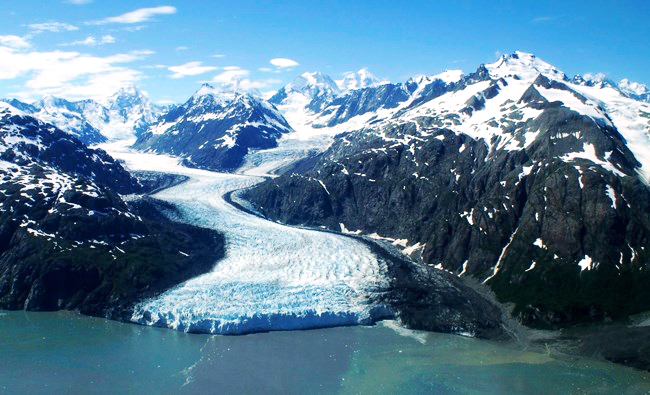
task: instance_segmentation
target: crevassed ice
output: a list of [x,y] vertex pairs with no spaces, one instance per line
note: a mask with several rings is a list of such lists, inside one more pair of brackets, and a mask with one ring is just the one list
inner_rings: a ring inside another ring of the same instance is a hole
[[[365,244],[343,236],[285,226],[247,214],[226,203],[222,198],[227,192],[247,187],[262,181],[260,177],[216,173],[185,168],[167,163],[165,171],[187,175],[192,178],[181,185],[161,191],[154,197],[176,204],[186,222],[218,230],[226,234],[226,257],[217,262],[213,270],[169,290],[158,297],[136,305],[132,320],[139,323],[172,328],[183,331],[232,334],[285,329],[301,329],[342,325],[371,323],[388,315],[388,309],[376,302],[374,296],[387,289],[386,264],[375,256]],[[122,157],[131,168],[138,167],[134,155],[144,159],[144,154],[130,154]],[[120,157],[120,153],[112,152],[114,156]]]

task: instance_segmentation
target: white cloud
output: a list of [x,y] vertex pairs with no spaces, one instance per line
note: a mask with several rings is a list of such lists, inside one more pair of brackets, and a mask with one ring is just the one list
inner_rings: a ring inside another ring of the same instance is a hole
[[272,72],[273,70],[272,68],[266,67],[260,67],[258,70],[262,72]]
[[122,28],[123,31],[132,32],[134,32],[142,30],[146,28],[148,26],[144,25],[139,25],[135,26],[129,26]]
[[104,35],[98,39],[93,36],[88,36],[86,39],[69,43],[61,44],[59,45],[66,46],[75,46],[79,45],[86,46],[94,46],[112,43],[116,41],[114,37],[110,35]]
[[147,21],[157,15],[174,14],[177,12],[176,8],[172,6],[158,6],[160,7],[143,8],[128,12],[118,16],[110,17],[97,21],[89,22],[89,24],[94,24],[99,25],[112,23],[129,24],[139,23]]
[[299,65],[299,63],[291,59],[285,58],[273,58],[275,59],[271,59],[269,63],[278,68],[290,68],[295,67]]
[[223,68],[225,71],[219,74],[213,78],[213,82],[224,84],[230,83],[237,80],[241,80],[244,77],[249,75],[251,71],[234,66],[228,66]]
[[75,31],[79,29],[79,28],[73,25],[65,23],[57,22],[46,22],[48,23],[43,23],[29,24],[27,27],[36,33],[44,32],[45,31],[52,32],[71,31]]
[[252,80],[246,77],[250,75],[250,71],[241,68],[237,66],[227,66],[222,68],[224,71],[213,78],[213,82],[217,83],[225,87],[243,91],[251,91],[268,88],[270,86],[281,83],[281,80],[275,79]]
[[64,97],[68,99],[95,98],[105,97],[126,84],[135,82],[143,78],[140,72],[126,67],[124,64],[143,59],[154,52],[149,50],[136,51],[104,57],[100,57],[84,54],[74,51],[51,51],[47,52],[29,51],[22,51],[5,46],[0,46],[0,79],[9,80],[19,77],[23,77],[27,79],[22,92],[17,92],[12,95],[24,97],[36,97],[48,94]]
[[161,64],[154,64],[156,65],[152,65],[142,66],[142,69],[167,69],[169,66]]
[[598,73],[585,73],[583,76],[584,79],[590,81],[605,81],[607,78],[607,74],[600,72],[596,72]]
[[216,70],[217,68],[213,66],[203,66],[202,62],[196,61],[192,61],[194,62],[189,62],[182,65],[168,67],[168,70],[174,73],[169,77],[176,79],[182,78],[188,76],[193,76],[203,74],[207,72]]
[[175,48],[175,50],[181,52],[179,51],[184,51],[189,49],[189,47],[185,46],[179,46]]
[[71,4],[78,5],[83,5],[87,4],[92,3],[93,0],[67,0],[66,2]]
[[211,56],[211,57],[216,58],[222,58],[226,56],[223,54],[214,54],[212,55]]
[[283,80],[275,79],[270,79],[254,80],[244,79],[239,81],[239,85],[240,89],[248,91],[251,90],[258,90],[267,88],[273,85],[280,84]]
[[5,45],[12,48],[26,48],[30,46],[29,42],[25,38],[15,35],[0,35],[0,45]]

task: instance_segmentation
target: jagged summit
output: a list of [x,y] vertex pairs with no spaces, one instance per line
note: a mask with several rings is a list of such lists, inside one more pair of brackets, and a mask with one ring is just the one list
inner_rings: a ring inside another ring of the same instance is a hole
[[335,95],[340,94],[340,89],[331,77],[320,72],[305,72],[295,79],[284,88],[288,92],[298,92],[309,96],[314,97],[323,92],[330,92]]
[[183,157],[185,163],[191,166],[221,170],[233,170],[240,166],[249,149],[263,149],[277,146],[276,140],[283,134],[292,131],[291,127],[277,109],[267,101],[248,92],[232,91],[216,88],[208,84],[203,84],[186,102],[164,115],[137,139],[135,148],[176,155]]
[[619,88],[627,93],[631,93],[637,95],[642,95],[650,93],[650,91],[646,85],[644,84],[629,81],[628,79],[622,79],[618,84]]
[[201,96],[205,95],[217,93],[217,89],[213,86],[208,83],[203,83],[199,88],[194,94],[193,96]]
[[65,99],[56,97],[50,94],[46,94],[42,99],[33,104],[38,108],[48,109],[61,108],[65,108],[70,109],[73,103]]
[[104,100],[102,104],[109,109],[114,109],[128,105],[134,105],[141,104],[148,101],[148,97],[136,86],[133,84],[128,84],[118,89],[114,94],[113,94]]
[[24,112],[33,116],[42,121],[50,123],[62,130],[77,137],[86,144],[94,144],[101,143],[107,140],[130,139],[136,136],[157,119],[161,112],[160,108],[153,104],[143,92],[132,83],[121,88],[101,102],[90,99],[75,101],[71,101],[48,94],[41,99],[31,104],[24,103],[16,99],[4,100],[3,101]]
[[521,79],[527,79],[536,78],[538,74],[542,74],[554,79],[563,80],[568,80],[565,74],[550,64],[540,59],[533,54],[520,51],[516,51],[512,54],[504,54],[494,63],[484,65],[492,78],[514,77]]
[[571,80],[572,83],[583,86],[597,87],[602,88],[612,87],[616,87],[618,85],[616,83],[607,78],[605,74],[601,73],[591,74],[593,73],[587,73],[583,75],[579,74],[574,76]]
[[342,92],[376,86],[383,82],[373,74],[369,72],[367,68],[363,68],[355,72],[350,72],[345,74],[343,79],[336,81],[337,86]]
[[636,100],[642,100],[640,101],[650,102],[650,89],[644,84],[636,82],[632,82],[627,79],[622,79],[618,84],[618,88],[621,92],[627,96]]

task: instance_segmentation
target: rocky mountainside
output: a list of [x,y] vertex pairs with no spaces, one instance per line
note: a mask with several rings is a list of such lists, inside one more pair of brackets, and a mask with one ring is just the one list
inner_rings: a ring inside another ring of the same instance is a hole
[[284,134],[290,132],[291,128],[280,112],[269,102],[246,93],[217,89],[205,84],[184,104],[170,111],[139,137],[134,146],[136,148],[161,153],[166,153],[183,157],[186,164],[190,166],[226,171],[234,170],[240,166],[245,155],[252,149],[264,149],[277,146],[276,140]]
[[15,99],[3,101],[9,105],[44,122],[51,123],[59,129],[71,134],[78,138],[83,143],[89,145],[100,143],[110,140],[133,138],[141,133],[161,115],[162,109],[154,105],[137,87],[131,85],[122,88],[101,103],[89,99],[73,102],[49,95],[32,104],[23,103]]
[[170,222],[160,210],[173,210],[149,199],[133,197],[125,200],[123,194],[143,193],[143,186],[102,150],[91,150],[73,136],[7,105],[0,106],[0,309],[52,310],[63,309],[79,310],[83,313],[127,320],[133,304],[212,268],[215,261],[223,255],[223,237],[214,232]]
[[[482,65],[473,73],[448,72],[436,77],[421,77],[402,84],[388,84],[354,91],[336,99],[316,116],[361,127],[339,135],[328,151],[297,163],[290,171],[249,191],[247,197],[266,217],[288,223],[321,226],[383,240],[402,247],[404,253],[426,264],[463,276],[472,276],[491,287],[501,301],[514,303],[514,315],[529,326],[556,327],[578,322],[619,319],[650,308],[650,188],[650,106],[627,93],[620,84],[598,83],[582,78],[569,79],[562,71],[530,54],[519,52],[502,57],[494,64]],[[365,98],[367,116],[339,109],[363,108],[360,98]]]

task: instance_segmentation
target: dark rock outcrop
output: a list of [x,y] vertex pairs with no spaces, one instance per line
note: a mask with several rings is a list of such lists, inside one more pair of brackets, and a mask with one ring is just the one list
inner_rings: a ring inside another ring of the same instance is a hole
[[124,200],[119,194],[141,193],[145,188],[154,189],[176,180],[150,178],[144,187],[104,151],[89,149],[72,136],[30,117],[16,115],[5,109],[0,115],[0,309],[48,310],[69,309],[88,314],[128,320],[133,304],[211,269],[224,252],[224,237],[216,232],[173,222],[163,213],[173,211],[173,207],[145,198]]
[[[631,314],[650,309],[650,239],[650,190],[636,173],[639,164],[616,128],[606,118],[597,118],[579,113],[562,102],[546,100],[537,89],[560,91],[586,106],[586,99],[561,81],[552,81],[540,75],[512,109],[502,104],[503,116],[489,121],[488,126],[503,130],[488,142],[464,134],[462,125],[440,128],[451,115],[423,116],[409,121],[397,120],[339,136],[325,153],[297,164],[287,173],[254,188],[245,195],[264,216],[287,223],[355,230],[408,241],[413,257],[451,272],[485,281],[503,302],[514,302],[514,314],[525,324],[543,327],[557,327],[579,322],[622,319]],[[475,97],[466,114],[454,115],[459,120],[481,110],[506,84],[496,78],[486,91]],[[521,119],[522,106],[541,111],[536,117]],[[480,72],[472,78],[486,80]]]

